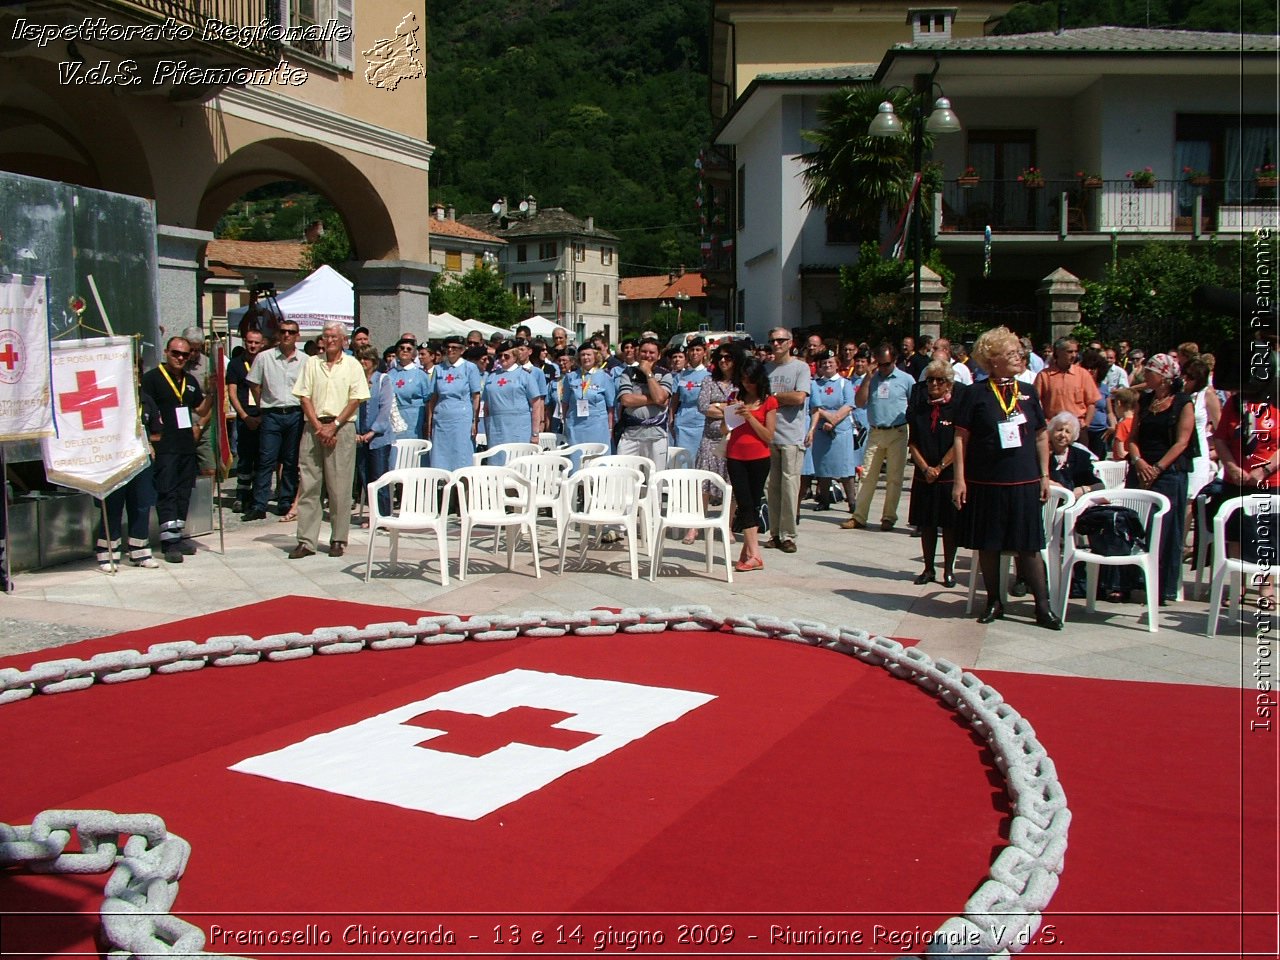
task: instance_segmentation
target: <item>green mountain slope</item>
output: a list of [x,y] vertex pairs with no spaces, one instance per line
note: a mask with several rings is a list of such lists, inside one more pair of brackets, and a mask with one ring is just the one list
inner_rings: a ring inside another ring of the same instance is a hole
[[709,10],[705,0],[442,0],[429,5],[429,138],[436,148],[431,171],[432,201],[453,204],[459,212],[483,212],[501,195],[513,201],[532,193],[541,206],[561,206],[622,237],[622,275],[653,272],[683,263],[694,267],[698,262],[694,159],[709,133],[705,64]]

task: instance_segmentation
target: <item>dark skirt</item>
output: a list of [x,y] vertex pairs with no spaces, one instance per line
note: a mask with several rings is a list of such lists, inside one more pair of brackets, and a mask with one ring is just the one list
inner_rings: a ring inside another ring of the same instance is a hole
[[966,504],[958,516],[958,541],[960,546],[968,549],[1022,552],[1037,552],[1046,545],[1043,527],[1043,506],[1040,501],[1040,486],[1038,480],[1027,483],[1003,485],[968,483]]
[[952,500],[953,483],[949,481],[927,483],[920,472],[913,477],[910,495],[908,522],[911,526],[924,529],[953,528],[957,525],[958,515]]

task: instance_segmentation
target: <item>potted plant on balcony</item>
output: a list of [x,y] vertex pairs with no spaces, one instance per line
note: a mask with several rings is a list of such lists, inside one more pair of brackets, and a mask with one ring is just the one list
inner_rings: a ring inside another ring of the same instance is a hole
[[1201,187],[1210,185],[1212,181],[1211,177],[1207,172],[1196,169],[1190,166],[1184,166],[1182,171],[1187,182],[1194,186]]
[[964,189],[968,189],[977,185],[980,181],[980,176],[975,167],[969,164],[957,179],[957,184]]
[[1045,180],[1043,174],[1038,168],[1032,166],[1023,170],[1017,179],[1026,189],[1042,189],[1045,185]]
[[1155,176],[1152,168],[1148,166],[1139,170],[1132,170],[1127,172],[1126,176],[1131,180],[1132,184],[1135,189],[1153,189],[1155,182]]
[[1076,175],[1082,189],[1085,190],[1094,190],[1101,189],[1103,182],[1101,175],[1096,173],[1081,171],[1077,171]]
[[1265,162],[1260,166],[1255,168],[1255,183],[1258,188],[1275,188],[1277,185],[1277,168],[1275,163],[1269,162]]

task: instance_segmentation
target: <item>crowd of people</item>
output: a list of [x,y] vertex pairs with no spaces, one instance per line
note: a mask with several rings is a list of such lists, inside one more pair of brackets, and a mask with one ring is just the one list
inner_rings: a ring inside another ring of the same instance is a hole
[[[967,346],[942,338],[871,345],[810,334],[801,345],[787,328],[771,329],[764,344],[738,338],[709,345],[698,335],[668,346],[651,335],[625,339],[615,352],[598,336],[576,346],[562,327],[547,342],[523,329],[486,339],[478,332],[427,343],[407,333],[381,353],[360,327],[350,337],[335,323],[300,348],[298,324],[285,319],[271,331],[247,330],[226,368],[228,431],[235,437],[235,500],[245,523],[277,518],[298,523],[294,560],[316,554],[325,502],[330,520],[329,556],[344,555],[354,493],[387,472],[395,440],[429,439],[429,465],[449,470],[471,465],[476,450],[558,434],[566,444],[593,443],[667,467],[670,449],[681,448],[694,466],[722,475],[732,489],[731,522],[742,543],[736,570],[763,570],[766,549],[797,553],[802,503],[821,513],[843,500],[850,514],[842,529],[866,529],[883,474],[879,531],[894,531],[908,462],[912,467],[908,524],[921,539],[923,568],[915,583],[954,587],[957,548],[975,549],[989,598],[978,619],[986,623],[1005,615],[996,580],[1003,553],[1017,557],[1016,595],[1031,594],[1040,626],[1062,628],[1049,603],[1042,507],[1052,483],[1080,495],[1103,487],[1094,467],[1099,460],[1126,460],[1129,486],[1158,491],[1168,499],[1159,558],[1159,600],[1170,604],[1179,594],[1190,505],[1203,489],[1211,492],[1213,507],[1243,492],[1280,492],[1274,380],[1242,380],[1235,366],[1215,372],[1215,359],[1191,342],[1148,356],[1125,340],[1112,345],[1064,337],[1035,351],[1030,340],[998,327]],[[183,532],[193,479],[214,466],[201,434],[214,414],[203,337],[193,329],[165,344],[162,364],[142,377],[143,417],[154,448],[153,465],[142,478],[109,499],[98,551],[104,566],[121,555],[122,513],[128,507],[129,560],[155,566],[143,532],[152,503],[159,516],[163,559],[179,563],[194,550]],[[1103,600],[1124,601],[1137,582],[1111,575],[1100,582]],[[1083,595],[1084,578],[1075,576],[1070,593]]]

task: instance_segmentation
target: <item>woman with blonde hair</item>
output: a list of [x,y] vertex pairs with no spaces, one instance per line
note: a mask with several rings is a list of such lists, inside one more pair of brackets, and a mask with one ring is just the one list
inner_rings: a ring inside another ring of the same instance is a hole
[[999,588],[1000,556],[1005,550],[1016,554],[1021,572],[1035,601],[1035,623],[1048,629],[1061,630],[1062,624],[1049,608],[1046,568],[1040,552],[1046,541],[1041,508],[1049,493],[1049,441],[1044,414],[1034,387],[1016,380],[1025,363],[1020,341],[1007,328],[999,327],[980,335],[972,351],[975,362],[989,374],[989,380],[966,391],[957,407],[955,419],[953,503],[960,512],[958,526],[960,546],[977,550],[988,602],[978,621],[986,624],[1005,616]]

